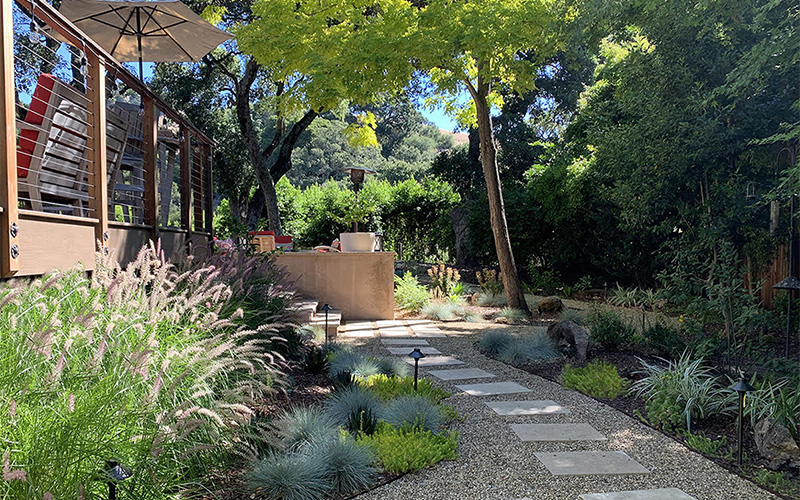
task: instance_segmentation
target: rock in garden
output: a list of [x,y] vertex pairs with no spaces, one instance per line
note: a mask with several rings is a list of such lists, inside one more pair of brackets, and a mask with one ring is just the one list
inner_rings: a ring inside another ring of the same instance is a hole
[[589,335],[587,331],[579,325],[572,321],[568,320],[552,324],[547,331],[549,338],[564,351],[568,351],[576,360],[581,362],[586,359],[589,340]]
[[791,435],[790,431],[784,426],[769,419],[763,419],[756,424],[754,428],[754,437],[757,448],[762,457],[770,460],[769,468],[775,470],[787,464],[796,467],[800,466],[800,449],[798,445]]
[[563,311],[563,305],[562,300],[555,296],[551,296],[543,299],[538,303],[538,309],[539,313],[557,313]]

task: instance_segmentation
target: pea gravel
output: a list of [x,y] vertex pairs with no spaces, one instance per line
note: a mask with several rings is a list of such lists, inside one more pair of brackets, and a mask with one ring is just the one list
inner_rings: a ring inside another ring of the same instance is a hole
[[[461,380],[450,382],[429,376],[432,383],[453,393],[444,403],[453,406],[465,419],[452,425],[461,435],[457,460],[440,463],[430,468],[404,476],[400,479],[359,496],[357,500],[513,500],[528,497],[538,500],[576,500],[580,494],[659,488],[679,488],[699,500],[779,500],[776,496],[729,472],[673,440],[614,409],[574,391],[482,355],[472,346],[484,325],[465,323],[441,323],[445,337],[428,339],[431,346],[464,362],[463,367],[479,368],[495,374],[497,381],[513,381],[532,389],[531,393],[478,397],[468,395],[455,388],[456,384],[471,383]],[[552,476],[534,456],[534,452],[561,452],[579,450],[622,450],[652,472],[650,474],[613,476]],[[510,423],[588,423],[609,438],[604,442],[521,442],[510,428]],[[571,410],[570,414],[518,416],[499,416],[486,405],[484,401],[511,401],[526,399],[550,399]],[[354,338],[340,337],[340,341],[357,346],[360,351],[374,356],[386,356],[386,350],[377,336],[372,338]],[[421,377],[427,370],[420,368]]]

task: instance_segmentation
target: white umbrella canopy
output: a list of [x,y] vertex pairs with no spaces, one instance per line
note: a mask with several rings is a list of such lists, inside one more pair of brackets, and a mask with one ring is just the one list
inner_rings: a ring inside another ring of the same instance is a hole
[[134,0],[63,0],[60,10],[69,20],[117,59],[121,61],[139,61],[140,79],[142,75],[142,61],[157,62],[196,62],[224,41],[231,39],[232,35],[211,25],[178,0],[158,0],[154,1]]

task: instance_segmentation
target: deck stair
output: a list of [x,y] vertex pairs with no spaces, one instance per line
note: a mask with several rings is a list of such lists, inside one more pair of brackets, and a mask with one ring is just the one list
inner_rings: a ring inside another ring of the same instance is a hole
[[[295,303],[291,309],[295,320],[302,325],[316,326],[324,330],[325,326],[325,313],[319,309],[323,306],[319,302],[313,299],[303,299]],[[333,309],[328,311],[328,339],[335,339],[338,333],[338,329],[341,324],[342,318],[341,310]]]
[[[328,339],[336,339],[338,334],[338,330],[342,320],[342,314],[340,310],[333,309],[328,312]],[[308,324],[312,326],[317,326],[324,331],[325,325],[325,315],[324,311],[318,311],[313,316]]]

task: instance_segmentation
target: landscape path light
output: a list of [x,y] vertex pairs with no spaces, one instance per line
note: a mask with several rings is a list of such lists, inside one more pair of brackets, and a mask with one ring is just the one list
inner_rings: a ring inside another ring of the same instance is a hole
[[117,496],[116,492],[117,484],[126,480],[133,476],[133,472],[129,469],[123,466],[116,459],[106,460],[106,466],[105,475],[108,482],[109,493],[108,500],[116,500]]
[[322,306],[321,310],[324,311],[325,317],[325,344],[328,344],[328,315],[332,308],[328,303],[326,303]]
[[754,390],[754,387],[748,384],[743,374],[741,374],[739,381],[731,388],[738,393],[738,434],[737,465],[742,467],[743,459],[743,425],[744,409],[746,393]]
[[415,363],[414,372],[414,391],[417,392],[418,382],[418,372],[419,360],[425,357],[425,353],[424,355],[419,348],[414,348],[412,352],[408,355],[413,359]]
[[[785,352],[785,357],[789,359],[789,351],[791,331],[791,320],[792,300],[793,290],[800,290],[800,281],[792,275],[792,271],[790,269],[790,275],[772,287],[775,289],[783,289],[787,291],[787,320],[786,329]],[[792,245],[790,241],[790,256]]]

